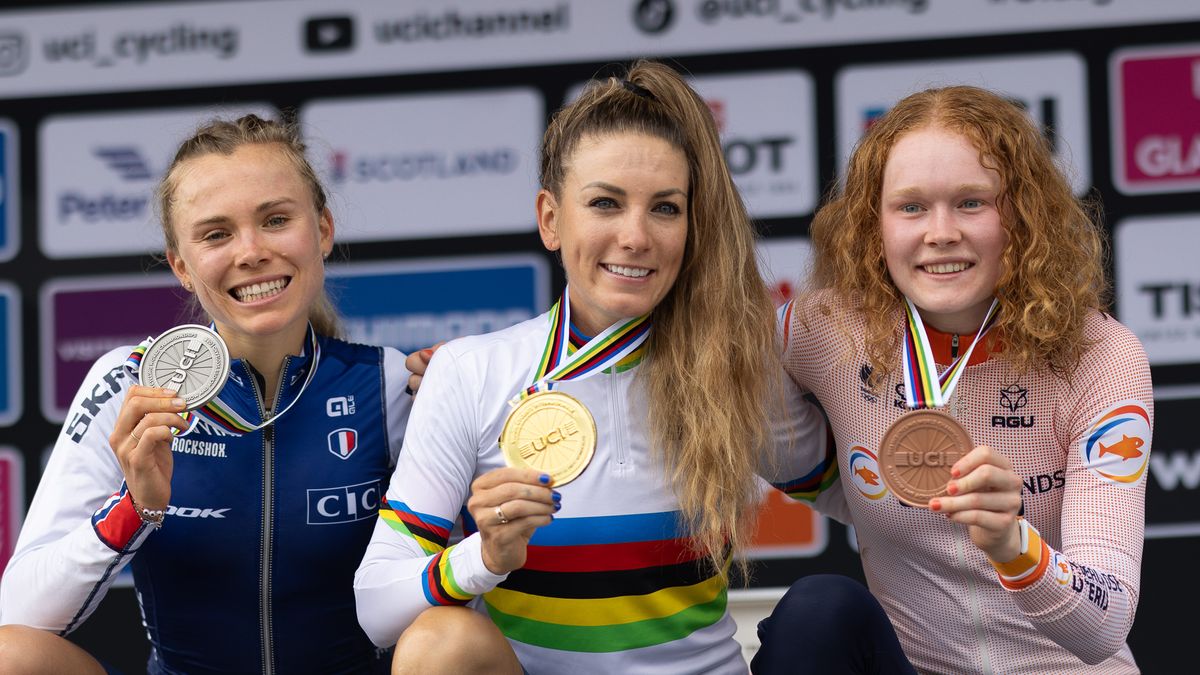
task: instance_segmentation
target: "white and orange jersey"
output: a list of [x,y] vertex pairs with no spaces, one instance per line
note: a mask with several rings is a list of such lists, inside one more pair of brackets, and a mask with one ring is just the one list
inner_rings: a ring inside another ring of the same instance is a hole
[[[979,345],[948,407],[978,445],[987,445],[1005,454],[1024,483],[1022,495],[1028,545],[1024,554],[1010,565],[995,567],[970,540],[966,528],[926,509],[905,506],[887,491],[876,459],[883,434],[906,410],[897,350],[896,369],[884,384],[872,390],[866,383],[871,372],[863,347],[864,324],[846,303],[824,297],[833,314],[791,307],[785,366],[797,383],[817,396],[827,412],[836,441],[846,513],[857,533],[863,567],[871,590],[883,604],[913,665],[925,673],[1138,673],[1125,639],[1136,613],[1144,532],[1145,475],[1149,458],[1154,411],[1148,362],[1139,341],[1114,318],[1096,313],[1086,320],[1085,335],[1093,343],[1069,379],[1042,372],[1018,374],[1002,356],[994,357]],[[952,337],[927,328],[939,370],[949,365]],[[957,336],[959,350],[965,350],[974,336]]]

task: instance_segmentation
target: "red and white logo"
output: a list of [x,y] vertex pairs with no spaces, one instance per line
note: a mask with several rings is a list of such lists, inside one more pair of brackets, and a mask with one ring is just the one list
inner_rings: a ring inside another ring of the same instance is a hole
[[1112,88],[1112,136],[1114,183],[1124,194],[1138,194],[1200,190],[1200,44],[1162,49],[1139,49],[1118,51],[1110,62]]
[[328,436],[328,447],[330,452],[341,459],[347,459],[353,454],[357,447],[357,431],[349,428],[342,428],[330,432]]

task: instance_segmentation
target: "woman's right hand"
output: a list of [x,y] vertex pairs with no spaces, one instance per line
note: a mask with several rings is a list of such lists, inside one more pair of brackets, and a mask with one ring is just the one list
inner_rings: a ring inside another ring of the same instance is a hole
[[483,474],[471,484],[472,493],[467,505],[482,538],[482,555],[485,566],[494,574],[506,574],[525,565],[528,542],[537,528],[549,524],[553,519],[553,515],[560,507],[560,494],[551,489],[551,477],[532,469],[505,467]]
[[171,444],[174,437],[171,428],[185,430],[188,424],[177,414],[184,411],[184,403],[173,390],[135,385],[127,393],[109,441],[124,474],[127,488],[139,507],[151,510],[166,510],[170,498],[173,463]]

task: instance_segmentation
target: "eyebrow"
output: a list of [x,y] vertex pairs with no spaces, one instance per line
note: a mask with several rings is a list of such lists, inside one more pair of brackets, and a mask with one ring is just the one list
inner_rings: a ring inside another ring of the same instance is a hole
[[[622,196],[627,196],[627,191],[622,188],[600,181],[595,181],[582,186],[581,189],[598,188],[615,193]],[[656,192],[651,196],[654,198],[659,198],[676,195],[687,197],[687,193],[683,190],[678,188],[671,188]]]
[[[255,208],[254,213],[259,214],[268,211],[282,205],[296,203],[296,200],[288,197],[282,197],[280,198],[266,201],[261,203]],[[193,223],[191,227],[200,227],[208,225],[229,223],[231,219],[227,216],[222,214],[208,217]]]
[[[993,192],[998,189],[990,185],[979,183],[965,183],[957,186],[954,193]],[[905,197],[918,196],[923,195],[923,189],[913,186],[911,186],[892,191],[889,195]]]

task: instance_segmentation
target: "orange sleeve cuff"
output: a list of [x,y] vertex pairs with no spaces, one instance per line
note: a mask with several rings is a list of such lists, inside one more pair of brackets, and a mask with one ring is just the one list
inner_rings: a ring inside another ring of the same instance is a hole
[[1050,556],[1048,548],[1035,528],[1028,524],[1026,520],[1022,519],[1018,523],[1021,530],[1021,553],[1011,561],[1001,563],[990,561],[998,573],[1002,584],[1011,590],[1018,590],[1034,583],[1041,577],[1048,565]]

